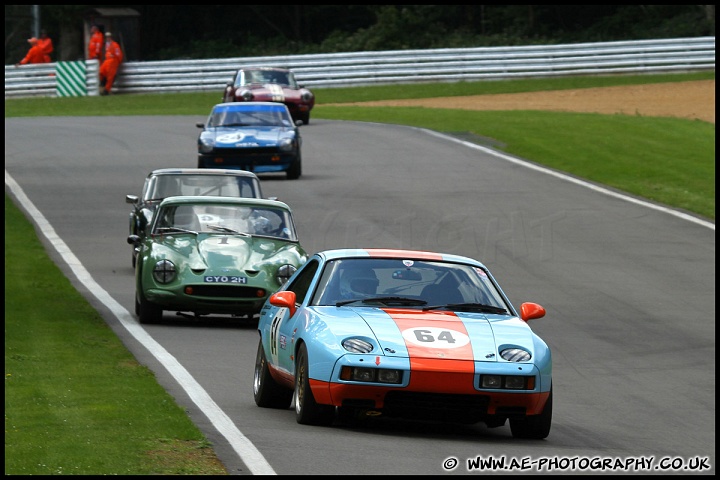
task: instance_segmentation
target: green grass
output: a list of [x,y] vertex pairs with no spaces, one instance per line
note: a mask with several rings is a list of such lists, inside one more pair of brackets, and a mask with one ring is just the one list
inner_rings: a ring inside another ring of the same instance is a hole
[[46,254],[31,225],[5,194],[5,474],[45,475],[62,474],[227,474],[204,436],[174,400],[157,382],[151,371],[138,363],[103,319],[78,292]]
[[[31,225],[5,194],[5,474],[227,474],[202,434],[156,381],[151,371],[137,363],[96,311],[84,300],[47,256]],[[472,82],[315,90],[319,100],[312,118],[396,123],[432,129],[496,148],[531,161],[715,220],[715,125],[706,122],[652,117],[544,112],[482,112],[404,107],[342,107],[328,105],[334,103],[460,95],[471,95],[708,79],[715,79],[714,72],[698,74],[576,78],[503,82]],[[213,104],[220,102],[220,92],[206,93],[67,98],[6,99],[5,117],[34,116],[157,115],[206,115]]]

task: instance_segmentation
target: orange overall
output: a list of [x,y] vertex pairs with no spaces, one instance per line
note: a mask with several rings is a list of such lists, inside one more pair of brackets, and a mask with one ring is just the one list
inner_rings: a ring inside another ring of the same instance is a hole
[[102,32],[96,29],[90,38],[88,45],[88,53],[87,58],[101,60],[101,56],[104,43],[104,36]]
[[29,50],[25,57],[18,63],[22,65],[29,64],[46,63],[45,56],[40,46],[35,43]]
[[115,77],[116,77],[119,66],[123,59],[123,54],[120,45],[113,40],[108,40],[105,45],[105,59],[100,67],[99,73],[101,82],[105,81],[104,87],[106,93],[110,93]]
[[51,38],[46,36],[41,36],[38,40],[37,44],[40,48],[44,56],[44,62],[47,63],[51,62],[51,58],[49,54],[53,52],[53,44]]
[[29,63],[46,63],[50,61],[50,59],[45,60],[45,54],[37,38],[33,37],[28,39],[28,43],[31,45],[30,49],[23,59],[14,65],[26,65]]

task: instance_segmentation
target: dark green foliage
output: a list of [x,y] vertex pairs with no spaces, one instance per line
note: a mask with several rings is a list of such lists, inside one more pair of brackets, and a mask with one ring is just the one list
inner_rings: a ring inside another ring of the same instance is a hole
[[[129,5],[136,11],[140,14],[138,27],[141,40],[139,55],[141,61],[301,54],[383,50],[502,46],[714,36],[714,5],[290,5],[280,8],[276,5],[190,5],[181,7],[162,5]],[[39,9],[41,28],[47,29],[55,44],[54,60],[73,60],[83,55],[82,23],[91,5],[42,5]],[[33,5],[5,5],[5,65],[13,64],[25,55],[27,47],[26,39],[34,34]]]

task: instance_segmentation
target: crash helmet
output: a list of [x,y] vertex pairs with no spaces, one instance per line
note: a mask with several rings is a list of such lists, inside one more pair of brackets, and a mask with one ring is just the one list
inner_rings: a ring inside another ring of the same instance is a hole
[[340,290],[341,296],[345,299],[351,299],[366,298],[375,295],[379,282],[373,270],[368,268],[361,269],[351,269],[344,272],[340,282]]

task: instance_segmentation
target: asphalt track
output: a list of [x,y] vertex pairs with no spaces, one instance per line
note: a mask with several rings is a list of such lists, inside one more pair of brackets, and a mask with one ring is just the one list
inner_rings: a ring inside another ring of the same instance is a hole
[[101,313],[141,363],[146,364],[207,435],[231,474],[397,474],[490,473],[472,462],[477,459],[516,460],[518,464],[492,473],[715,473],[715,224],[631,198],[493,151],[423,130],[387,125],[316,120],[301,129],[305,140],[303,176],[294,182],[279,176],[261,177],[265,194],[286,201],[294,211],[301,241],[309,252],[336,247],[416,248],[462,254],[484,260],[515,304],[533,300],[545,306],[549,315],[530,324],[552,347],[554,363],[554,424],[549,437],[542,441],[513,440],[508,426],[489,430],[481,425],[437,425],[432,423],[380,420],[354,428],[337,425],[325,428],[296,425],[293,411],[256,408],[252,396],[252,377],[257,335],[253,322],[218,317],[199,322],[167,314],[164,323],[141,328],[132,313],[134,289],[130,247],[126,242],[129,208],[123,196],[139,192],[145,175],[153,168],[195,166],[196,123],[204,118],[177,117],[15,118],[5,120],[6,190],[35,222],[50,254],[77,287]]

